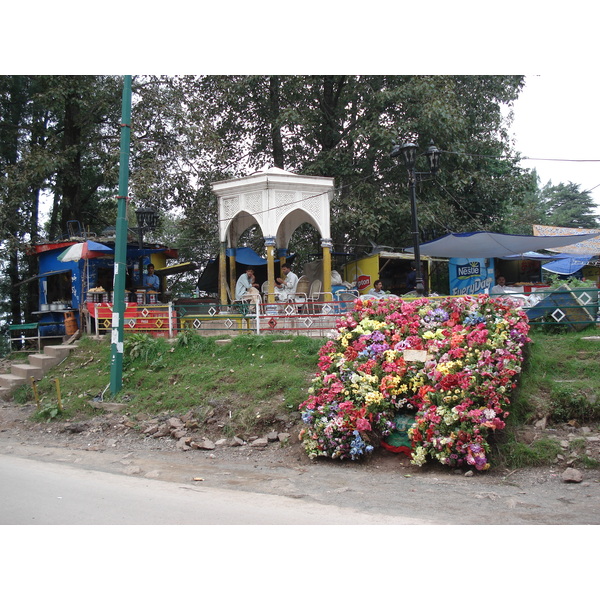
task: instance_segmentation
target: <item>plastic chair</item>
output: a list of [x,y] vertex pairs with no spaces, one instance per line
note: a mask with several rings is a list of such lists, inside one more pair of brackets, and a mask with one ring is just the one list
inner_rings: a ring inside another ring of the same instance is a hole
[[316,303],[320,300],[322,284],[321,280],[315,279],[311,283],[306,303],[303,307],[309,312],[315,313],[318,307]]
[[293,304],[297,312],[302,312],[307,302],[310,283],[307,277],[303,275],[299,279],[294,294],[288,298],[288,303]]
[[358,294],[348,291],[343,292],[338,292],[337,297],[340,302],[338,306],[340,312],[347,312],[351,310],[354,305],[354,301],[358,298]]
[[263,301],[263,302],[267,302],[268,300],[268,289],[269,283],[268,279],[262,283],[261,288],[261,293]]

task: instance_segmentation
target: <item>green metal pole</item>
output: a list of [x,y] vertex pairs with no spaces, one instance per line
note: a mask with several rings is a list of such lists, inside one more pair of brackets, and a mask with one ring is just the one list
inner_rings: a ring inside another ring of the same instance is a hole
[[125,76],[123,86],[121,132],[119,186],[118,205],[114,267],[114,292],[111,337],[111,359],[110,390],[114,396],[122,388],[123,340],[125,305],[125,289],[128,222],[126,212],[128,193],[131,105],[131,76]]

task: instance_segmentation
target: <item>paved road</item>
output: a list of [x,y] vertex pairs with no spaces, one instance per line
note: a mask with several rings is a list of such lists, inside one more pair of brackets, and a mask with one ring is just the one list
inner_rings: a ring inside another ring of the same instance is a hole
[[330,506],[301,499],[231,490],[226,490],[138,478],[21,458],[13,456],[0,455],[0,524],[22,525],[26,524],[127,525],[200,524],[223,525],[255,524],[264,525],[291,524],[427,524],[430,520],[363,512],[349,508]]
[[588,472],[582,484],[564,484],[557,471],[525,470],[502,477],[476,476],[469,478],[440,470],[434,474],[403,467],[392,457],[389,467],[321,462],[301,465],[297,467],[257,464],[249,460],[225,461],[207,458],[206,453],[121,453],[116,451],[92,452],[71,449],[0,444],[0,524],[49,523],[94,524],[398,524],[545,524],[600,524],[600,478]]

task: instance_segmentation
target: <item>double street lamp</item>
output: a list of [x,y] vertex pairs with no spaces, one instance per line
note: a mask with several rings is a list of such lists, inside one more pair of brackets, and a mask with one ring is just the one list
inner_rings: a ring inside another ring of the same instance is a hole
[[138,238],[140,254],[139,263],[139,278],[140,276],[139,288],[143,287],[143,266],[144,262],[143,247],[143,238],[144,232],[153,230],[158,226],[159,216],[157,212],[152,207],[138,207],[135,212],[138,228]]
[[441,151],[430,140],[430,144],[425,153],[424,153],[428,160],[430,172],[419,172],[415,171],[418,147],[415,143],[395,144],[390,154],[390,157],[396,157],[400,156],[408,172],[409,189],[411,205],[412,229],[416,274],[416,292],[418,296],[425,296],[420,253],[417,210],[416,205],[416,183],[425,175],[435,175],[439,169]]

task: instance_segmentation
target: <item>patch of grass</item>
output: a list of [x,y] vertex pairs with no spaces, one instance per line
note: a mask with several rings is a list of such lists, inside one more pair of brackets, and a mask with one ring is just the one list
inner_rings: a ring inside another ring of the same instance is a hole
[[[145,414],[152,416],[162,413],[184,414],[192,409],[201,421],[210,416],[223,424],[223,435],[270,429],[276,418],[292,414],[307,397],[307,390],[317,369],[318,351],[326,340],[304,336],[251,335],[206,337],[187,330],[171,341],[139,334],[126,337],[122,390],[112,399],[109,389],[111,353],[109,335],[100,340],[85,336],[80,340],[78,350],[37,384],[41,406],[57,403],[54,377],[59,377],[62,395],[63,413],[55,418],[85,417],[95,411],[87,402],[104,393],[104,401],[126,402],[129,415]],[[596,390],[600,390],[600,372],[594,358],[600,349],[599,341],[581,339],[590,332],[569,332],[561,335],[532,331],[533,344],[528,347],[523,372],[511,403],[507,427],[495,442],[496,461],[512,467],[550,464],[561,450],[553,440],[538,440],[530,445],[515,441],[511,432],[521,424],[530,423],[545,415],[555,424],[573,419],[581,423],[600,418]],[[15,392],[15,402],[26,403],[35,402],[31,386],[24,386]]]
[[586,446],[586,442],[585,438],[575,438],[570,441],[569,445],[569,449],[573,451],[578,451],[585,450]]
[[519,387],[516,391],[511,411],[514,423],[525,423],[546,415],[554,423],[567,422],[574,419],[581,423],[600,419],[600,404],[596,390],[600,389],[600,370],[597,366],[597,358],[600,347],[598,341],[582,339],[590,335],[590,329],[581,332],[549,333],[532,329],[530,335],[532,342],[528,348]]
[[[136,334],[126,337],[123,362],[123,387],[113,399],[109,391],[111,352],[108,336],[101,340],[84,336],[80,341],[78,350],[58,368],[64,411],[57,419],[89,414],[93,411],[87,402],[104,392],[104,401],[126,402],[129,415],[143,414],[154,415],[165,412],[180,414],[192,410],[204,418],[212,413],[226,424],[224,432],[250,432],[255,428],[268,427],[276,417],[295,411],[306,398],[310,382],[317,369],[318,351],[325,340],[303,336],[247,335],[230,338],[204,337],[194,333],[185,332],[171,342],[143,334]],[[37,386],[42,405],[57,401],[53,380],[54,371],[50,371]],[[25,386],[19,392],[24,403],[34,401],[30,386]]]
[[577,458],[578,459],[582,467],[591,469],[595,469],[600,468],[600,461],[592,458],[584,454]]
[[567,386],[556,383],[552,386],[550,393],[550,415],[555,422],[568,422],[574,420],[580,423],[588,423],[593,421],[597,421],[600,417],[600,405],[596,391],[591,389],[579,388],[576,386],[567,385]]
[[560,444],[556,440],[548,439],[540,439],[535,441],[528,445],[522,442],[515,441],[514,438],[508,441],[498,448],[498,461],[508,468],[519,468],[549,465],[554,461],[561,450]]

